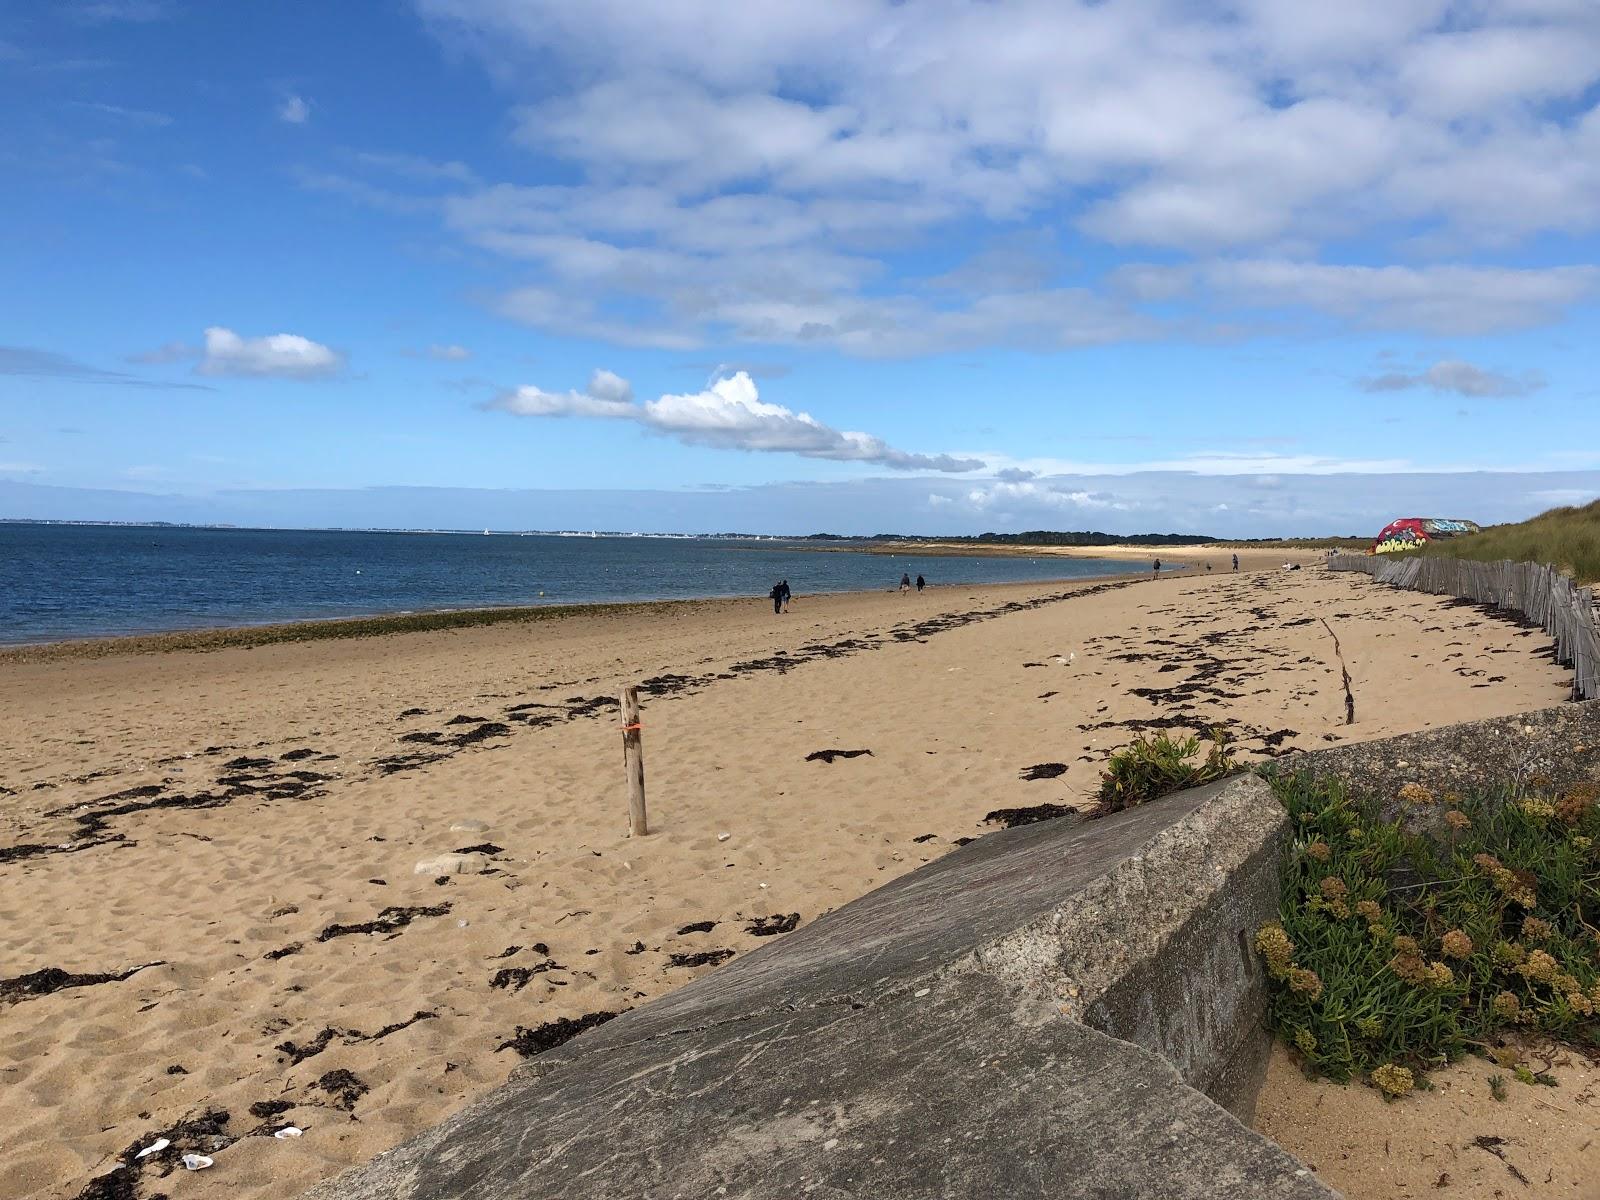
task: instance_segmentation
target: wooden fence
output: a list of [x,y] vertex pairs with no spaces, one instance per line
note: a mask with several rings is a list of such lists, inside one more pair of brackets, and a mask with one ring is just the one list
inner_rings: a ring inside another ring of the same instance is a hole
[[1328,569],[1369,573],[1376,581],[1397,587],[1464,598],[1520,613],[1554,637],[1557,661],[1574,668],[1574,699],[1600,699],[1600,631],[1592,588],[1576,588],[1571,580],[1550,566],[1526,562],[1485,562],[1410,554],[1374,555],[1330,555]]

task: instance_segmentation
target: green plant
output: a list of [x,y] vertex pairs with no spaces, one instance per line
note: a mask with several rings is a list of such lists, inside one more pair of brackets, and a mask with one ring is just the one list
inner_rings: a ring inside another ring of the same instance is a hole
[[[1271,782],[1290,813],[1295,833],[1284,864],[1279,920],[1259,930],[1256,943],[1270,976],[1269,1022],[1317,1072],[1342,1081],[1363,1075],[1391,1096],[1405,1094],[1425,1070],[1492,1044],[1508,1032],[1538,1032],[1578,1041],[1600,1039],[1600,811],[1592,790],[1576,789],[1552,800],[1522,794],[1444,798],[1435,836],[1408,832],[1400,820],[1382,821],[1373,805],[1358,802],[1339,784],[1281,775]],[[1427,788],[1413,783],[1401,791],[1404,803],[1437,812],[1440,803]]]
[[1194,761],[1201,748],[1200,738],[1192,736],[1180,741],[1161,734],[1153,736],[1141,735],[1126,747],[1112,754],[1102,775],[1093,817],[1109,815],[1181,790],[1212,782],[1239,770],[1228,748],[1225,732],[1212,730],[1210,748],[1204,758]]
[[1553,509],[1520,523],[1486,527],[1482,532],[1428,542],[1422,551],[1427,554],[1483,561],[1528,561],[1552,564],[1581,584],[1600,580],[1600,499],[1581,507],[1564,507]]
[[1488,1077],[1488,1082],[1492,1098],[1499,1102],[1505,1102],[1508,1098],[1508,1090],[1504,1076],[1493,1074]]

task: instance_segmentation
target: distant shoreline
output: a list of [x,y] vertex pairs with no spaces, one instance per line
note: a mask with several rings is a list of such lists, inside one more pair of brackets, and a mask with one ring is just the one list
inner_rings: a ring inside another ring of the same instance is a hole
[[1322,555],[1333,546],[1325,547],[1314,539],[1302,542],[1240,544],[1223,542],[1186,545],[1150,545],[1123,543],[1100,545],[1062,545],[985,542],[885,542],[834,547],[826,544],[804,547],[817,552],[845,551],[890,556],[923,554],[928,556],[1034,558],[1057,557],[1122,561],[1132,559],[1170,562],[1179,567],[1192,566],[1208,560],[1231,562],[1231,556],[1238,553],[1241,562],[1261,567],[1264,559],[1281,560],[1287,556]]

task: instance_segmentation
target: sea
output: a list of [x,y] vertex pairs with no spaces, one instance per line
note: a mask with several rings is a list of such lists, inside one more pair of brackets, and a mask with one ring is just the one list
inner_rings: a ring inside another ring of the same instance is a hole
[[788,579],[798,607],[807,594],[895,588],[902,573],[924,575],[933,587],[963,584],[1065,580],[1146,570],[1144,563],[1045,556],[1037,558],[868,553],[864,543],[829,542],[825,553],[807,547],[817,543],[756,538],[295,530],[0,522],[0,645],[304,620],[477,608],[743,596],[760,603],[777,580]]

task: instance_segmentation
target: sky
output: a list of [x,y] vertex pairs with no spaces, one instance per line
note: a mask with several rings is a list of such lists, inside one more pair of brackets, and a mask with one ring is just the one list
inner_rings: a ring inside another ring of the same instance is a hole
[[10,0],[0,18],[0,517],[203,520],[278,525],[963,533],[1037,528],[1207,532],[1223,536],[1370,532],[1401,514],[1507,520],[1600,496],[1600,13],[1595,0],[1007,0],[586,0],[235,0]]

